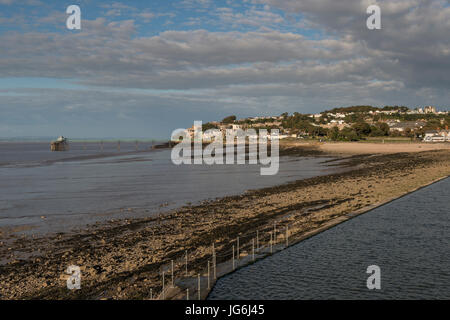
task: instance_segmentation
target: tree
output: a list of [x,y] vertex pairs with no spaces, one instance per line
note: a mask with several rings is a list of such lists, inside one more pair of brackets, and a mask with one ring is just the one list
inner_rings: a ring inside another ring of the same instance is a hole
[[332,127],[329,131],[328,135],[329,137],[332,141],[335,141],[339,140],[340,136],[340,132],[338,128],[339,127]]
[[235,119],[236,121],[236,116],[234,115],[230,115],[232,116],[225,117],[222,121],[222,123],[228,124],[233,123],[234,123]]
[[414,138],[414,131],[410,128],[406,128],[404,132],[405,132],[405,136],[408,137],[412,138],[413,136]]
[[371,131],[370,136],[376,137],[380,136],[384,136],[384,132],[377,126],[371,126]]
[[353,124],[352,128],[354,129],[358,136],[366,136],[370,134],[371,132],[371,128],[369,124],[363,121],[360,121]]
[[351,141],[356,141],[360,140],[360,137],[354,129],[350,128],[344,128],[341,132],[341,134],[340,135],[342,140]]
[[208,122],[208,123],[203,124],[202,127],[202,131],[205,131],[211,129],[217,129],[219,128],[215,125]]
[[371,126],[370,125],[371,133],[370,131],[370,136],[375,136],[373,137],[380,136],[388,136],[390,131],[390,129],[388,125],[385,123],[381,122]]
[[309,132],[313,137],[318,136],[327,136],[328,134],[328,130],[325,128],[318,126],[312,126],[308,129],[310,130]]
[[388,136],[390,132],[390,128],[388,124],[383,122],[378,124],[378,128],[383,132],[383,135]]
[[335,108],[328,111],[323,112],[326,113],[348,113],[352,112],[359,113],[373,111],[378,110],[378,108],[377,107],[369,106],[351,106],[349,107]]

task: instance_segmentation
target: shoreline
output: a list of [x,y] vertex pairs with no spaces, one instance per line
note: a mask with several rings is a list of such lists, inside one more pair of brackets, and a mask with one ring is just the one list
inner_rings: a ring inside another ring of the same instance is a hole
[[[141,219],[128,219],[106,226],[91,229],[81,234],[72,236],[62,234],[49,238],[19,239],[16,244],[20,250],[41,250],[38,256],[31,254],[29,259],[17,261],[0,270],[0,279],[6,286],[0,290],[0,299],[149,299],[158,296],[162,289],[161,274],[165,272],[167,285],[171,283],[171,259],[175,262],[175,284],[180,286],[179,292],[166,293],[166,297],[185,298],[183,290],[187,287],[195,288],[196,274],[206,271],[207,261],[211,259],[211,245],[214,244],[217,256],[217,278],[229,272],[232,247],[237,236],[241,238],[240,257],[242,266],[251,261],[251,241],[256,231],[260,232],[260,241],[265,248],[259,258],[267,251],[268,236],[275,222],[278,229],[284,231],[288,226],[290,246],[342,222],[424,187],[449,174],[450,170],[448,149],[413,153],[352,155],[334,161],[344,162],[353,169],[340,173],[300,180],[277,186],[250,191],[242,195],[226,197],[194,206],[179,208],[164,216]],[[64,269],[71,264],[81,265],[83,277],[81,290],[69,291],[65,286]],[[274,247],[274,252],[285,247],[285,236],[277,232],[279,245]],[[186,277],[184,268],[184,251],[189,250],[189,271]],[[202,297],[206,298],[206,276],[201,277]],[[296,146],[290,154],[301,153]],[[189,296],[198,297],[193,290]]]

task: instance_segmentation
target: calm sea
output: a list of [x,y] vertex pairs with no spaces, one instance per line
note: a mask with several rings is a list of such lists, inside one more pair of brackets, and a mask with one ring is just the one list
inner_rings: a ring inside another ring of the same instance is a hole
[[260,176],[258,165],[209,165],[175,166],[170,159],[170,150],[166,149],[151,150],[151,142],[139,143],[137,152],[135,142],[122,142],[118,152],[116,143],[103,143],[103,151],[100,150],[100,143],[71,143],[69,152],[50,152],[48,143],[0,143],[0,228],[22,227],[30,232],[60,232],[111,218],[136,217],[154,214],[158,212],[190,203],[194,204],[203,200],[230,195],[239,194],[247,190],[280,184],[286,182],[343,170],[323,164],[326,159],[283,157],[280,161],[280,170],[276,176]]
[[[263,260],[242,269],[219,280],[210,295],[209,299],[450,299],[450,218],[449,201],[450,179],[446,179],[346,222]],[[367,277],[366,270],[369,265],[378,265],[381,271],[381,290],[368,290],[366,284]]]

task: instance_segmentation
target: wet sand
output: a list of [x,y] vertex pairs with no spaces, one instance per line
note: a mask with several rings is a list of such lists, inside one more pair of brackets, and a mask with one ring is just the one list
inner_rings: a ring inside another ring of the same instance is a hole
[[320,150],[327,153],[338,154],[382,154],[406,152],[419,152],[437,150],[450,150],[450,143],[420,143],[416,142],[410,143],[369,143],[359,142],[331,143],[327,142],[319,145]]
[[[195,283],[196,275],[205,271],[207,262],[211,257],[211,249],[214,242],[217,258],[217,265],[228,264],[234,239],[240,236],[241,259],[248,259],[251,241],[259,231],[261,245],[267,245],[269,233],[275,222],[279,231],[289,227],[290,244],[329,227],[336,221],[389,201],[450,174],[450,149],[441,150],[394,153],[387,151],[379,153],[357,154],[349,151],[345,158],[347,166],[352,169],[342,173],[301,180],[279,186],[251,191],[244,194],[206,202],[196,206],[185,206],[158,217],[120,220],[93,227],[79,234],[61,234],[30,239],[26,238],[16,239],[11,243],[0,244],[0,258],[14,258],[14,251],[18,250],[29,257],[15,260],[0,268],[0,299],[146,299],[157,296],[162,289],[161,272],[166,271],[166,285],[170,284],[170,261],[175,259],[175,277],[181,293],[176,295],[177,290],[172,290],[176,298],[183,298],[184,287],[190,287]],[[67,289],[64,271],[71,263],[80,266],[82,274],[81,290],[71,291]],[[282,154],[302,154],[306,147],[283,146]],[[184,263],[185,249],[189,251],[189,271],[186,279]],[[306,146],[307,152],[325,153],[317,146]],[[284,233],[280,232],[276,241],[284,243]],[[191,291],[192,298],[197,294]],[[204,289],[202,297],[207,293]]]

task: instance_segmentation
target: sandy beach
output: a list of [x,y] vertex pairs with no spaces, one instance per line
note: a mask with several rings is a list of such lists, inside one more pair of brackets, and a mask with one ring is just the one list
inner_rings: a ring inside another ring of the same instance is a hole
[[388,143],[390,142],[382,143],[358,142],[327,142],[311,144],[312,143],[298,142],[286,142],[282,141],[281,143],[286,147],[302,147],[306,148],[313,145],[320,151],[330,154],[346,155],[367,154],[383,154],[420,152],[438,150],[450,150],[450,144],[446,143],[425,143],[421,142],[407,143]]
[[[282,144],[282,154],[314,154],[318,155],[339,154],[348,169],[342,173],[301,180],[274,187],[250,191],[238,196],[227,197],[213,201],[206,201],[199,205],[182,207],[155,218],[123,219],[92,227],[79,234],[64,233],[48,236],[15,239],[12,243],[0,245],[0,257],[10,257],[12,261],[0,269],[0,299],[149,299],[160,294],[162,287],[161,272],[166,272],[166,282],[170,283],[170,262],[174,259],[174,272],[180,292],[191,285],[198,273],[204,273],[214,245],[218,265],[229,262],[236,237],[240,239],[240,256],[244,259],[250,255],[251,241],[258,235],[262,246],[267,244],[275,223],[277,230],[277,242],[284,243],[286,226],[292,243],[332,226],[336,219],[365,211],[449,175],[450,171],[450,149],[448,145],[425,144],[326,143],[313,145],[297,144]],[[72,264],[80,266],[82,274],[81,290],[71,291],[66,288],[66,267]],[[189,268],[187,277],[184,262],[186,249],[189,253]],[[28,258],[14,259],[14,250],[27,254]],[[330,165],[336,165],[336,160],[329,160]]]

